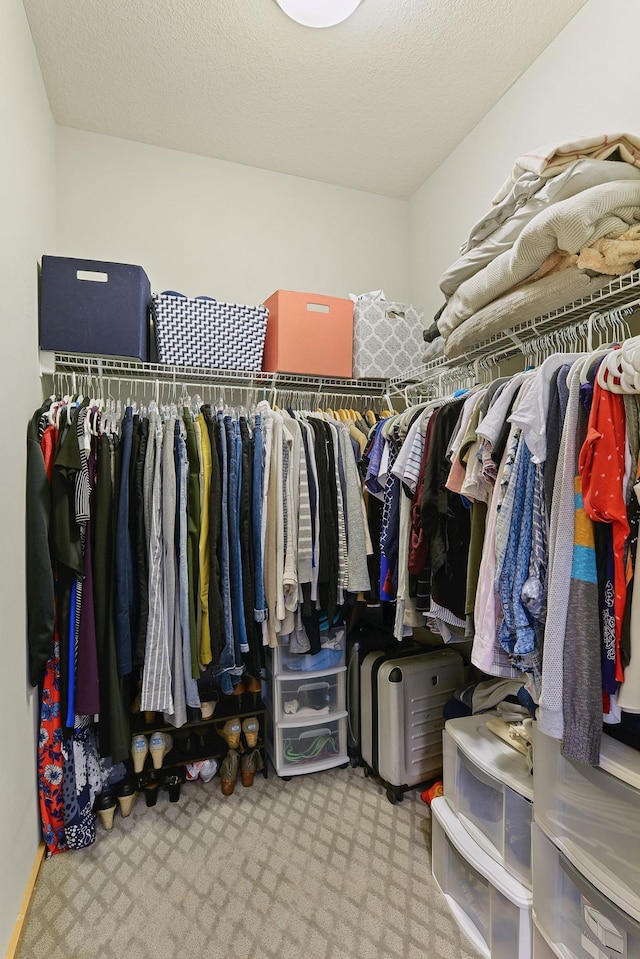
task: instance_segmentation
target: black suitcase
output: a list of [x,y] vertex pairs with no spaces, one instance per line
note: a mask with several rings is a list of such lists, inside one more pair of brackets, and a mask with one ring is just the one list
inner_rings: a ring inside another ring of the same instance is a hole
[[347,674],[346,678],[347,690],[347,746],[351,767],[363,766],[361,750],[360,712],[361,693],[360,688],[360,667],[366,655],[374,650],[387,651],[399,651],[407,644],[398,642],[389,630],[363,619],[356,626],[347,636]]

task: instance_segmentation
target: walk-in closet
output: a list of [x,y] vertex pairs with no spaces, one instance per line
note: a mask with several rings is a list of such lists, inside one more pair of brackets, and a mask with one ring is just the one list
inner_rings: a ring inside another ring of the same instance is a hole
[[635,579],[640,504],[640,126],[637,107],[639,10],[633,0],[542,0],[539,4],[366,0],[235,0],[85,3],[6,0],[0,13],[2,148],[0,152],[4,444],[1,531],[3,777],[0,840],[0,952],[7,959],[170,959],[203,956],[247,959],[640,959],[640,579]]

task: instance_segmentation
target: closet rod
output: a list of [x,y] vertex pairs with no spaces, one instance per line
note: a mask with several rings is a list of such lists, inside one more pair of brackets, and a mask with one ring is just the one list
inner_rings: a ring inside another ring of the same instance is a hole
[[271,383],[257,384],[235,382],[231,384],[209,381],[155,380],[150,377],[114,376],[106,373],[64,370],[58,369],[53,375],[54,386],[59,393],[100,393],[105,399],[111,397],[112,392],[116,392],[121,400],[124,391],[137,393],[138,387],[153,394],[153,399],[158,403],[168,402],[177,404],[191,393],[208,394],[212,403],[217,397],[212,394],[219,394],[223,401],[230,398],[230,394],[237,393],[251,395],[251,406],[263,399],[268,399],[271,404],[312,407],[329,407],[341,408],[346,405],[363,405],[376,406],[381,404],[389,410],[392,405],[389,393],[366,394],[360,392],[292,389],[272,387]]
[[380,378],[350,379],[336,377],[254,371],[219,370],[189,366],[173,366],[89,355],[57,352],[52,354],[41,355],[41,375],[72,372],[115,379],[133,378],[148,381],[176,382],[201,384],[258,386],[263,388],[288,389],[307,389],[311,392],[323,392],[328,389],[343,394],[382,396],[388,392],[388,380]]

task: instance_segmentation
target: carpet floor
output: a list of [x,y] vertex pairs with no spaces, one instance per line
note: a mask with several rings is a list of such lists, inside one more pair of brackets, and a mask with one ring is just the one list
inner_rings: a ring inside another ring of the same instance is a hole
[[271,772],[268,781],[259,774],[250,790],[238,784],[231,798],[221,796],[219,780],[184,784],[179,803],[171,804],[163,790],[155,807],[147,809],[141,796],[128,819],[117,814],[112,831],[104,831],[99,823],[97,843],[86,850],[61,854],[45,862],[40,872],[17,959],[229,959],[475,959],[479,955],[459,932],[430,874],[430,813],[415,790],[393,807],[381,787],[363,777],[362,770],[349,768],[293,778],[285,783]]

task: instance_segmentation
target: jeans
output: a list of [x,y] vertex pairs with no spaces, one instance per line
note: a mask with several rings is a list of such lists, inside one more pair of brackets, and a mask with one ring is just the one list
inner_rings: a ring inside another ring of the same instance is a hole
[[220,445],[221,486],[222,490],[221,540],[220,559],[224,623],[224,646],[220,658],[220,682],[223,693],[230,694],[233,689],[230,671],[235,670],[236,663],[235,658],[234,635],[232,615],[230,576],[229,527],[228,495],[229,479],[227,433],[222,412],[218,411],[217,416],[218,434]]
[[231,592],[234,639],[235,662],[237,666],[242,662],[241,653],[249,650],[247,639],[243,605],[243,589],[240,536],[240,510],[242,471],[242,447],[238,423],[229,417],[225,417],[229,454],[229,482],[228,491],[229,513],[229,541]]
[[255,621],[260,623],[266,619],[267,613],[263,573],[262,548],[261,530],[262,526],[263,466],[263,439],[260,413],[256,414],[254,428],[254,448],[252,498],[252,533],[254,556]]

